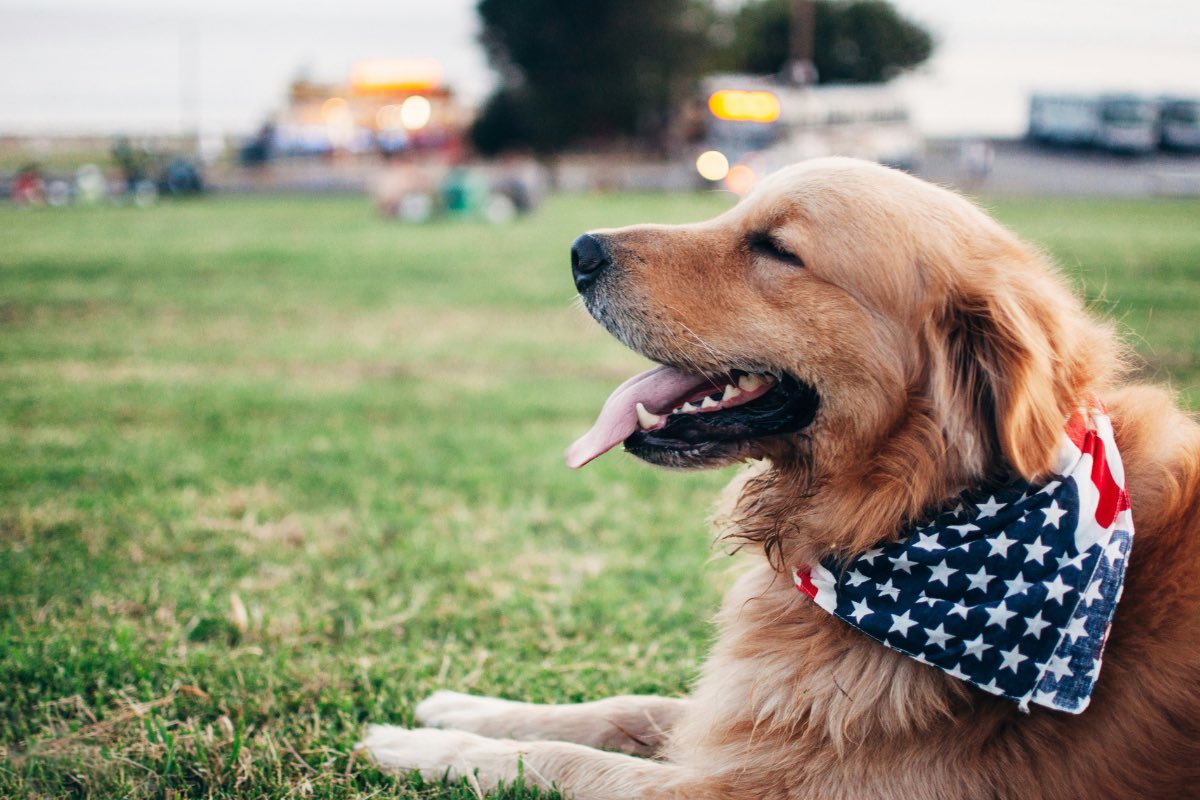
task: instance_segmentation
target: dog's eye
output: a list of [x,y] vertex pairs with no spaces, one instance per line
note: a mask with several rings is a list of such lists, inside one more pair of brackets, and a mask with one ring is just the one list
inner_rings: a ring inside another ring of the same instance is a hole
[[799,267],[805,267],[802,259],[781,245],[770,234],[753,234],[749,240],[749,248],[752,253],[761,255]]

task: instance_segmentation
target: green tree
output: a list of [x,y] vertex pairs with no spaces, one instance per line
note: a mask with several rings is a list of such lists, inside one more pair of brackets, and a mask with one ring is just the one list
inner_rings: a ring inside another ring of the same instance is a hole
[[[926,61],[933,52],[934,41],[930,33],[914,22],[904,17],[886,0],[816,0],[814,17],[814,62],[820,83],[868,83],[885,81]],[[788,62],[791,19],[791,0],[754,0],[741,7],[731,19],[732,38],[719,55],[720,67],[734,71],[767,74],[780,72]]]
[[554,152],[575,144],[624,138],[660,147],[679,104],[691,91],[708,58],[707,30],[712,21],[711,8],[697,0],[593,0],[587,3],[563,3],[558,0],[480,0],[477,9],[483,25],[482,40],[490,61],[501,77],[497,91],[485,104],[471,134],[478,149],[489,154],[511,147],[529,147],[541,153]]

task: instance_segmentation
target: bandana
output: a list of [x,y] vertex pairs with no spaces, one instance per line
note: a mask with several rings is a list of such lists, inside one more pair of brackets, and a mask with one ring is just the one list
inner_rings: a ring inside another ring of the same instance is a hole
[[1123,470],[1109,419],[1100,407],[1080,408],[1067,423],[1053,479],[1037,487],[1021,480],[963,492],[955,507],[905,532],[900,541],[878,546],[847,562],[831,561],[794,571],[796,586],[822,608],[885,645],[991,693],[1013,700],[1027,713],[1030,703],[1078,714],[1087,707],[1100,670],[1103,649],[1122,589],[1124,573],[1134,531]]

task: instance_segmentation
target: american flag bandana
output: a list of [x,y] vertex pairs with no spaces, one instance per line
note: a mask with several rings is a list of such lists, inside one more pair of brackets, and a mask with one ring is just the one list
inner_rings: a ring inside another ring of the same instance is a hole
[[900,541],[875,547],[846,563],[831,560],[794,571],[796,587],[824,609],[883,644],[989,692],[1016,701],[1024,712],[1031,703],[1076,714],[1086,709],[1101,666],[1102,653],[1118,600],[1134,531],[1122,465],[1109,419],[1101,407],[1080,408],[1067,423],[1053,479],[1038,487],[1021,480],[963,492],[955,507],[907,530]]

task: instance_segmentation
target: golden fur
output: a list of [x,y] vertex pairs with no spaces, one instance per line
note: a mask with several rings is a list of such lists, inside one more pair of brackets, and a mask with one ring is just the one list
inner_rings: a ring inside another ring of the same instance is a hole
[[[820,412],[805,435],[774,439],[752,454],[762,458],[730,486],[717,523],[722,534],[742,542],[750,564],[722,605],[717,644],[690,699],[624,697],[573,706],[540,706],[439,692],[417,707],[418,721],[439,731],[374,727],[365,744],[382,764],[437,776],[474,774],[483,788],[515,778],[519,752],[526,778],[579,798],[825,798],[911,800],[1009,798],[1200,798],[1200,430],[1162,389],[1123,383],[1122,349],[1109,325],[1093,319],[1048,261],[963,198],[895,171],[842,158],[800,164],[772,176],[734,209],[708,222],[682,226],[640,226],[603,233],[621,270],[618,288],[604,295],[604,322],[623,342],[653,358],[716,374],[740,363],[767,364],[807,381],[821,392]],[[965,486],[1004,470],[1035,480],[1049,471],[1066,416],[1091,393],[1107,403],[1123,457],[1137,533],[1100,680],[1088,711],[1076,716],[1035,707],[1029,713],[883,647],[821,610],[792,586],[790,567],[862,552]],[[804,268],[775,262],[744,247],[747,235],[765,229],[803,258]],[[592,749],[615,749],[653,760]]]

